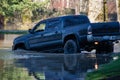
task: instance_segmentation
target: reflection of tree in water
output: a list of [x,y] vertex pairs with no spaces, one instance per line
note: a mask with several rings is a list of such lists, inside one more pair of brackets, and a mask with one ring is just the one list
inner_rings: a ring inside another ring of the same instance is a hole
[[14,61],[11,60],[7,61],[9,60],[6,61],[0,60],[0,80],[34,80],[32,77],[28,76],[27,70],[23,68],[19,68],[15,67],[12,63]]

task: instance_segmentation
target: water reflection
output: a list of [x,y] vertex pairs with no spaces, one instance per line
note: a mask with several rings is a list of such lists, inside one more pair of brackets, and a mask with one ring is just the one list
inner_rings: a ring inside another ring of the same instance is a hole
[[[52,54],[54,53],[50,54],[52,53],[46,54],[48,53],[44,54],[40,53],[41,54],[36,53],[32,54],[34,53],[25,53],[21,54],[23,53],[15,55],[18,56],[24,56],[24,58],[20,58],[15,60],[15,65],[20,68],[26,68],[28,72],[29,76],[33,76],[35,79],[40,80],[84,80],[85,76],[86,76],[86,72],[88,72],[94,70],[94,69],[99,67],[100,64],[108,63],[112,58],[113,57],[109,57],[111,56],[107,54],[106,55],[102,55],[98,54],[100,55],[90,54],[88,53],[84,54],[80,53],[82,54],[67,55],[67,58],[66,55],[62,54]],[[73,61],[73,62],[70,61],[74,60]],[[76,60],[73,59],[78,59]],[[77,58],[74,58],[75,57]],[[73,64],[74,63],[76,64]]]

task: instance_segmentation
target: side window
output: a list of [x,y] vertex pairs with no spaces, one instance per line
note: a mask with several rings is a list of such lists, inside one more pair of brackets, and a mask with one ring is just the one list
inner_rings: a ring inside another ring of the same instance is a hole
[[37,32],[44,31],[46,26],[46,23],[39,23],[41,24],[37,24],[35,29],[34,32]]
[[60,21],[58,20],[53,20],[55,21],[51,21],[49,22],[47,27],[45,28],[48,30],[52,30],[58,28],[60,25]]

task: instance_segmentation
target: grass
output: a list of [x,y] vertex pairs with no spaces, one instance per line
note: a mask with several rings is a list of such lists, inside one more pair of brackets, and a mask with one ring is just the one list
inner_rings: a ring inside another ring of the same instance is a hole
[[23,30],[0,30],[0,34],[27,34],[28,32],[29,31]]
[[107,64],[103,65],[97,70],[94,71],[87,74],[86,80],[100,80],[105,79],[110,77],[119,76],[120,76],[120,54],[118,55],[113,55],[118,57],[118,59],[116,60],[114,60]]

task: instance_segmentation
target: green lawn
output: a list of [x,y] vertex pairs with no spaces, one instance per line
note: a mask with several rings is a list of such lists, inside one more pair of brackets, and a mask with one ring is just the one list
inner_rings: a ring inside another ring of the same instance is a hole
[[99,80],[107,78],[116,76],[120,76],[120,54],[116,54],[118,55],[114,55],[114,57],[118,57],[118,59],[114,60],[107,64],[103,65],[97,70],[94,71],[87,74],[86,80]]

